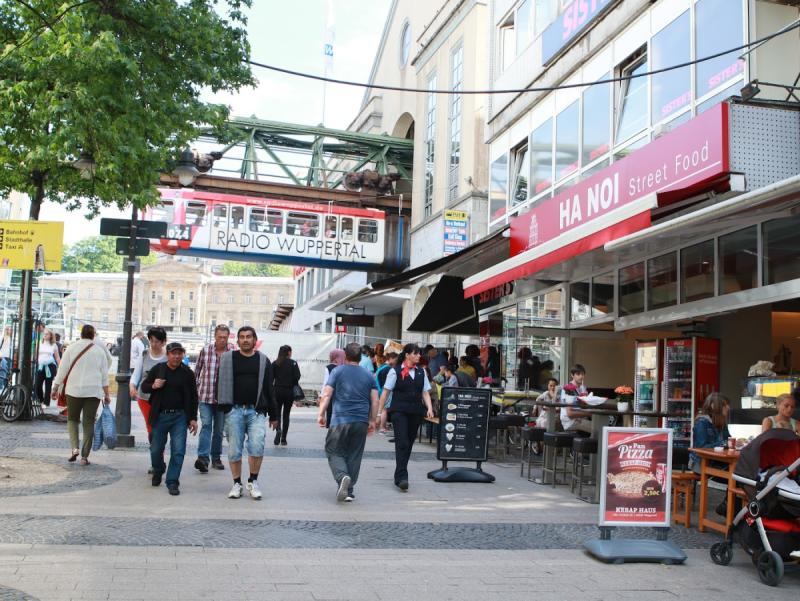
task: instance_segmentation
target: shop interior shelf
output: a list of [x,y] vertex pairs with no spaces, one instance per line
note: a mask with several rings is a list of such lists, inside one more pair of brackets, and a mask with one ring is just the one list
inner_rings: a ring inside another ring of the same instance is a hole
[[691,398],[687,399],[683,398],[678,399],[674,398],[669,398],[668,401],[673,402],[684,402],[689,403],[691,402]]

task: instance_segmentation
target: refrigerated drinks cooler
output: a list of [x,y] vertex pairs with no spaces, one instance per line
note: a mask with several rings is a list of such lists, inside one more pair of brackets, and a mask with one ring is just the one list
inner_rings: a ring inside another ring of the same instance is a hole
[[662,410],[677,416],[664,419],[664,426],[672,429],[674,445],[692,446],[692,427],[694,419],[702,408],[703,401],[711,392],[719,391],[719,355],[720,343],[718,339],[694,337],[690,338],[668,339],[664,342],[664,359],[663,396]]
[[[634,411],[655,411],[661,406],[659,402],[663,346],[663,342],[658,340],[636,342],[635,373],[634,384]],[[657,419],[634,415],[634,427],[655,427],[659,425]]]

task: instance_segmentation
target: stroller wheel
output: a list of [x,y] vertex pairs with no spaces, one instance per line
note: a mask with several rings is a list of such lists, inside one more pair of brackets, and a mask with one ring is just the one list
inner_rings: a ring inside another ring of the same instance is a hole
[[719,542],[712,545],[710,551],[711,559],[716,564],[725,566],[730,564],[732,560],[732,545],[727,542]]
[[782,579],[784,572],[784,566],[783,561],[779,554],[773,551],[763,551],[759,556],[757,565],[759,576],[762,582],[770,586],[777,586]]

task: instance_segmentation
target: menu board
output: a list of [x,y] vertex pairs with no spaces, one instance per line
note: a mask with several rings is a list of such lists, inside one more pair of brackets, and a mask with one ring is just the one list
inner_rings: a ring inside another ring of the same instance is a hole
[[600,511],[599,526],[637,526],[670,527],[670,507],[672,430],[664,428],[610,428],[603,429],[602,453]]
[[437,451],[437,458],[442,461],[486,461],[488,457],[488,427],[491,403],[491,390],[487,388],[465,388],[443,387],[441,393],[439,435]]

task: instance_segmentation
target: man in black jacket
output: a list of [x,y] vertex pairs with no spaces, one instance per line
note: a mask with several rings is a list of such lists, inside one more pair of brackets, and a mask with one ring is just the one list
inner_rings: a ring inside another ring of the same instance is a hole
[[[149,418],[152,429],[151,458],[153,472],[151,485],[159,486],[166,470],[166,484],[170,495],[179,495],[179,479],[186,449],[187,429],[196,436],[197,428],[198,396],[195,376],[191,369],[182,363],[185,350],[179,342],[172,342],[166,346],[167,362],[159,364],[150,370],[141,387],[144,392],[151,394],[150,398],[151,408]],[[170,438],[170,456],[169,467],[165,465],[163,456],[168,434]]]

